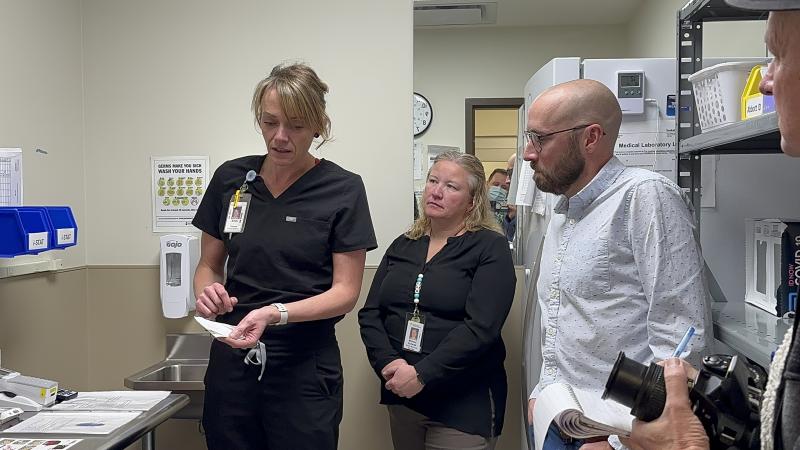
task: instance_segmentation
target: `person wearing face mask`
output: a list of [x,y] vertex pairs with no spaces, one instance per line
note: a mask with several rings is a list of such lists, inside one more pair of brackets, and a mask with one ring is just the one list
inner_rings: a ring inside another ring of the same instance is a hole
[[194,279],[197,315],[235,326],[228,338],[213,340],[205,382],[205,401],[202,422],[209,450],[250,449],[336,450],[342,414],[343,384],[340,354],[333,327],[354,306],[360,293],[366,252],[377,247],[364,186],[360,177],[327,160],[319,160],[308,152],[316,138],[321,146],[330,139],[330,120],[325,110],[326,84],[305,64],[278,65],[256,87],[251,106],[268,152],[225,161],[215,172],[192,223],[202,231],[201,255]]
[[[507,211],[503,218],[501,225],[508,241],[513,242],[516,231],[516,225],[517,221],[516,216],[517,210],[517,206],[512,203],[513,199],[507,199]],[[503,186],[507,192],[509,191],[512,179],[514,167],[516,160],[516,154],[512,154],[507,161],[506,176]]]
[[[800,0],[725,0],[731,6],[760,11],[770,11],[765,36],[767,47],[774,56],[759,87],[764,95],[774,95],[783,152],[790,157],[800,157]],[[798,321],[796,317],[773,357],[761,406],[761,427],[760,432],[761,450],[800,450],[800,340],[798,332]],[[677,359],[665,362],[664,374],[667,393],[666,403],[661,417],[649,423],[634,421],[631,439],[625,442],[634,450],[709,450],[709,440],[699,420],[692,411],[687,390],[687,372]]]
[[507,175],[505,170],[498,168],[493,170],[487,181],[487,193],[491,209],[494,214],[498,224],[502,226],[505,218],[508,212],[507,198],[508,192],[508,186],[506,185]]
[[378,268],[364,306],[359,312],[359,322],[369,361],[381,383],[381,404],[387,404],[394,450],[457,449],[491,450],[503,426],[507,387],[504,367],[505,347],[500,333],[513,301],[516,280],[509,246],[489,208],[483,166],[476,156],[448,151],[437,156],[427,178],[419,219],[390,245]]

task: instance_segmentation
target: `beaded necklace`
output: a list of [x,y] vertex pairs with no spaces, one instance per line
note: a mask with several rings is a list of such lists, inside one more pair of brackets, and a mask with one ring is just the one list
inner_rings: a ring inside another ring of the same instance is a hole
[[[415,284],[414,292],[412,300],[414,304],[414,309],[412,313],[412,319],[418,321],[421,319],[418,306],[420,301],[420,292],[424,275],[421,271],[417,276]],[[463,224],[459,230],[452,237],[458,236],[465,228],[466,224]]]
[[420,299],[420,293],[423,277],[423,273],[419,273],[417,277],[413,297],[414,309],[412,314],[412,318],[418,321],[420,318],[418,306]]

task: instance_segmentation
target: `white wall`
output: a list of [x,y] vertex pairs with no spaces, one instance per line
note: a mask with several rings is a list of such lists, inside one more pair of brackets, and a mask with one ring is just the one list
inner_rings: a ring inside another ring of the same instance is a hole
[[[0,73],[0,147],[21,147],[23,151],[24,201],[26,205],[71,205],[79,225],[79,245],[66,250],[45,252],[40,259],[52,257],[63,258],[66,266],[71,267],[85,265],[86,236],[85,231],[82,111],[81,32],[81,12],[79,0],[50,1],[44,0],[0,0],[0,54],[3,58]],[[38,148],[48,153],[36,152]]]
[[464,149],[465,121],[464,98],[509,97],[521,97],[525,82],[548,60],[559,56],[607,57],[623,57],[628,52],[625,44],[626,28],[621,26],[592,26],[586,27],[486,28],[431,30],[417,29],[414,33],[414,90],[426,96],[432,103],[434,117],[430,129],[418,139],[425,145],[452,145]]
[[410,1],[384,2],[353,0],[343,3],[320,0],[284,1],[143,0],[134,2],[118,0],[83,0],[84,16],[87,190],[87,264],[153,264],[157,262],[158,235],[152,233],[149,162],[150,155],[210,155],[212,169],[229,158],[265,152],[264,143],[254,126],[249,109],[253,87],[274,65],[286,59],[306,61],[329,85],[328,108],[336,141],[322,148],[321,155],[364,177],[372,215],[381,248],[369,254],[367,264],[377,264],[386,246],[407,227],[412,218],[411,142],[410,96],[412,91],[412,10]]
[[[676,31],[677,11],[685,4],[687,0],[645,0],[631,19],[628,26],[629,57],[674,57],[676,48]],[[704,55],[721,57],[734,56],[761,56],[766,54],[763,39],[765,21],[747,22],[739,22],[716,22],[706,23],[703,35]]]

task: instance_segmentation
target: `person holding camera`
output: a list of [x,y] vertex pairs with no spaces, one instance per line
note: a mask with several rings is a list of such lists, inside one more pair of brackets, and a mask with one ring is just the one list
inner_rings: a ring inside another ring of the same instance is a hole
[[[760,89],[764,95],[774,95],[781,137],[781,149],[789,156],[800,157],[800,0],[725,0],[730,6],[770,12],[765,39],[768,48],[774,58],[761,82]],[[798,325],[796,319],[775,354],[761,405],[761,448],[767,450],[800,449],[800,344],[798,340]],[[692,412],[686,386],[687,372],[676,359],[665,361],[665,376],[667,395],[665,407],[660,417],[649,423],[635,421],[630,439],[625,443],[635,450],[659,450],[710,449],[709,440],[699,420]]]

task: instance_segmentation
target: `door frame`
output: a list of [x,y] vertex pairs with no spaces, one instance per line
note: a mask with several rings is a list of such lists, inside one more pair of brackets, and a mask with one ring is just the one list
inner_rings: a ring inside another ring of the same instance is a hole
[[512,107],[519,109],[524,103],[524,98],[520,97],[515,97],[511,98],[465,98],[465,153],[475,155],[474,129],[475,131],[475,111],[485,109],[508,109]]

